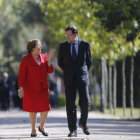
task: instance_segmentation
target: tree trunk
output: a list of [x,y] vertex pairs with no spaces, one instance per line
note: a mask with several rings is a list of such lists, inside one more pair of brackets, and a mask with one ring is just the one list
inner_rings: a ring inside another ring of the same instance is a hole
[[93,97],[93,103],[94,101],[93,106],[93,110],[96,110],[96,90],[97,78],[95,74],[92,78],[92,80],[93,84],[91,89],[93,93],[92,95]]
[[104,60],[102,56],[102,60],[101,58],[102,62],[101,61],[102,66],[102,85],[101,98],[101,108],[103,109],[100,109],[104,112],[105,112],[104,103],[104,96],[105,92],[104,94],[105,90],[105,86],[104,73]]
[[109,105],[110,111],[112,114],[112,68],[113,67],[109,66]]
[[96,104],[97,98],[97,97],[96,93],[97,95],[96,90],[97,78],[95,75],[94,80],[94,99],[93,110],[96,110],[96,105],[97,103]]
[[107,103],[108,93],[108,74],[107,63],[106,60],[104,64],[105,68],[105,72],[104,70],[105,78],[105,99],[104,103],[105,107],[105,111],[107,109],[107,105],[108,101]]
[[[134,67],[134,60],[133,51],[132,49],[131,58],[131,67],[130,80],[130,101],[131,113],[131,117],[133,117],[133,110],[134,106],[133,99],[133,81]],[[133,48],[134,46],[134,41],[133,43]]]
[[102,62],[101,61],[102,69],[102,85],[101,98],[101,111],[105,112],[105,75],[104,73],[105,69],[104,64],[104,60],[103,56],[101,60]]
[[112,76],[114,76],[113,81],[113,103],[114,111],[114,115],[116,115],[117,99],[116,100],[117,87],[117,78],[116,65],[116,61],[113,67],[114,71],[114,75]]
[[126,85],[125,72],[125,59],[124,57],[122,64],[122,93],[123,97],[122,97],[123,111],[123,116],[126,116]]

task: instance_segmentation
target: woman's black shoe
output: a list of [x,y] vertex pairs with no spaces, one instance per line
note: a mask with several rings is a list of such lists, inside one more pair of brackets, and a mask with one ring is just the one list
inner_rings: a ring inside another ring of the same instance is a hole
[[31,137],[36,137],[38,135],[36,133],[34,134],[31,133]]
[[39,128],[39,131],[43,134],[41,135],[48,136],[48,133],[47,132],[43,132],[40,128],[39,126],[38,130]]

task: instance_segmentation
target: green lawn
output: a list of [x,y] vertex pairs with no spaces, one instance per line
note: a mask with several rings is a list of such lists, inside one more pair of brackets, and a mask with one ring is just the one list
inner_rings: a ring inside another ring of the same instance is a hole
[[126,114],[124,117],[123,112],[123,108],[117,108],[116,111],[116,115],[113,114],[113,112],[112,114],[108,108],[105,112],[105,114],[109,114],[120,117],[120,118],[125,119],[130,119],[134,118],[138,119],[139,118],[140,120],[140,108],[134,108],[133,113],[133,117],[131,117],[131,115],[130,108],[128,108],[126,109],[126,113],[124,114]]
[[[109,114],[115,116],[117,116],[123,119],[134,119],[132,118],[136,119],[140,119],[140,108],[134,108],[133,115],[133,117],[131,117],[131,115],[130,108],[127,108],[126,110],[126,114],[124,117],[123,112],[123,108],[117,108],[116,111],[116,115],[114,115],[112,111],[112,114],[109,109],[106,109],[105,114]],[[103,113],[101,112],[100,111],[100,100],[98,96],[97,95],[96,106],[95,108],[94,105],[94,98],[92,97],[90,98],[91,102],[90,107],[90,111],[94,111],[99,113]],[[65,96],[64,94],[60,94],[59,97],[59,107],[65,107]],[[77,95],[76,105],[77,103],[77,108],[79,111],[80,107],[79,109],[79,104],[78,99],[79,99]]]

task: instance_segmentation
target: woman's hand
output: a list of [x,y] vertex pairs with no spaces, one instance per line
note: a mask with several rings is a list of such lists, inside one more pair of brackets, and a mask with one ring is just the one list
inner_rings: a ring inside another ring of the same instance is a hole
[[24,96],[24,94],[23,87],[20,87],[18,91],[18,95],[20,99],[21,97],[21,100]]
[[47,58],[48,62],[49,67],[51,65],[51,61],[53,58],[54,54],[54,50],[52,49],[47,53],[49,54],[46,53]]

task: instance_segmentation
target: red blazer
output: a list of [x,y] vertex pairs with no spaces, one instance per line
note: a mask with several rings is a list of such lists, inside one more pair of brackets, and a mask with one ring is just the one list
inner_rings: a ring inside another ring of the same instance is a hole
[[45,54],[40,54],[41,62],[41,63],[39,66],[37,63],[33,58],[31,54],[27,54],[29,55],[24,56],[20,65],[18,79],[18,83],[19,87],[23,87],[25,91],[26,90],[33,92],[31,91],[37,91],[39,92],[44,89],[48,88],[48,86],[47,73],[51,73],[53,72],[53,68],[52,64],[49,68],[47,58]]

